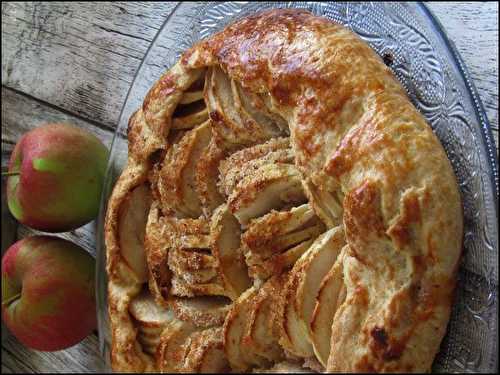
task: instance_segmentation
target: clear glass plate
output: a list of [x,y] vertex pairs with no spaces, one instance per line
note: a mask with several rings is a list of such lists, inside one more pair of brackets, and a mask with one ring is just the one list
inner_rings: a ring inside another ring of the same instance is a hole
[[97,277],[99,334],[102,353],[108,361],[110,345],[106,296],[105,251],[102,232],[107,199],[127,159],[126,129],[129,117],[140,105],[148,90],[164,71],[174,64],[182,52],[199,39],[207,37],[236,19],[263,9],[281,7],[303,8],[346,25],[371,45],[382,57],[406,89],[412,101],[426,118],[441,141],[452,163],[460,184],[463,202],[465,222],[464,247],[456,298],[446,336],[433,366],[435,372],[496,372],[498,365],[498,323],[497,319],[498,261],[498,215],[497,208],[498,186],[498,158],[490,128],[482,105],[461,58],[437,21],[423,4],[411,3],[367,3],[293,2],[281,3],[213,2],[200,4],[181,3],[173,11],[153,41],[136,75],[123,108],[113,143],[99,220],[97,244],[98,258],[98,273]]

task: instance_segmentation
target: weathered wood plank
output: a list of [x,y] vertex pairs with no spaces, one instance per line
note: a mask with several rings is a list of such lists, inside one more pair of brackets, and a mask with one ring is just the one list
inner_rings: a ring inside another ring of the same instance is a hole
[[437,17],[443,26],[450,40],[454,43],[465,63],[485,108],[487,116],[494,131],[495,140],[498,147],[498,46],[498,2],[429,2],[425,3]]
[[105,3],[97,2],[65,3],[17,2],[2,4],[2,84],[16,89],[51,104],[56,105],[87,118],[112,126],[116,125],[122,104],[135,73],[154,36],[176,4],[169,2],[137,3]]
[[109,148],[114,134],[114,129],[103,126],[97,123],[87,121],[72,114],[55,107],[45,104],[26,95],[2,86],[1,96],[2,104],[2,113],[1,117],[2,131],[2,143],[15,144],[23,134],[36,127],[46,123],[63,122],[71,124],[87,130],[94,134]]
[[[94,256],[96,255],[96,245],[95,241],[96,237],[96,226],[95,221],[93,221],[75,230],[69,232],[57,233],[51,233],[48,235],[59,237],[68,240],[77,244]],[[19,224],[17,231],[17,238],[20,239],[34,235],[47,235],[47,232],[42,232]]]
[[96,334],[92,334],[78,344],[62,351],[52,352],[42,352],[28,349],[16,340],[13,336],[9,334],[2,346],[2,372],[9,373],[19,372],[24,373],[37,373],[41,372],[54,373],[70,372],[75,373],[103,372],[105,369],[105,364],[99,355],[98,346],[98,339]]

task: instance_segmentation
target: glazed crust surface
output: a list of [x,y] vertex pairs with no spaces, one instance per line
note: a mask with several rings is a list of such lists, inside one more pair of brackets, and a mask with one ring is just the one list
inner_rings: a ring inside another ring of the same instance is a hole
[[[411,103],[401,85],[372,49],[357,36],[342,26],[300,10],[274,10],[241,19],[207,40],[201,41],[186,52],[175,66],[163,75],[150,91],[129,125],[129,161],[109,200],[105,227],[110,315],[113,345],[112,364],[115,371],[152,371],[157,369],[153,359],[142,351],[136,340],[136,330],[127,310],[131,298],[138,293],[141,287],[121,255],[117,235],[119,208],[128,191],[145,181],[152,169],[154,153],[169,148],[168,137],[174,111],[184,92],[207,69],[217,66],[244,89],[268,100],[269,110],[288,122],[291,149],[311,206],[327,227],[343,225],[347,247],[342,260],[345,299],[335,312],[331,332],[331,347],[326,370],[344,372],[416,372],[429,371],[445,332],[449,318],[462,244],[462,208],[457,184],[449,161],[439,141],[421,115]],[[222,115],[214,110],[209,115],[213,126],[217,127]],[[328,210],[330,200],[336,201],[341,209]]]

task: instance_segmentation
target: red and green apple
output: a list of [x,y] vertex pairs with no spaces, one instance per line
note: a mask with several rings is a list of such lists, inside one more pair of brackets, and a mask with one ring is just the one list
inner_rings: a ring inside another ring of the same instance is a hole
[[10,211],[17,220],[30,227],[49,232],[62,232],[77,228],[94,219],[98,212],[100,198],[108,157],[108,150],[97,137],[87,131],[68,124],[47,124],[34,129],[23,135],[15,147],[10,159],[7,184],[7,200]]
[[2,318],[7,327],[19,341],[28,347],[43,351],[52,351],[64,349],[78,343],[96,328],[95,277],[95,261],[85,250],[69,241],[60,238],[47,236],[33,236],[18,241],[9,248],[2,258]]

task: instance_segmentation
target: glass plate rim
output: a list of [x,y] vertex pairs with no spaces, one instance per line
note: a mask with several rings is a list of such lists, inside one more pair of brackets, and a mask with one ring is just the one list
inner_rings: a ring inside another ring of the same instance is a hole
[[[484,148],[487,152],[489,182],[493,193],[494,213],[498,222],[498,194],[499,190],[498,173],[498,152],[495,144],[491,126],[480,97],[466,65],[454,43],[450,40],[442,24],[422,0],[414,3],[420,10],[425,18],[430,21],[432,26],[448,51],[452,59],[448,60],[460,73],[459,77],[463,82],[473,108],[475,118],[479,123],[481,138]],[[178,2],[164,21],[149,45],[135,73],[124,100],[110,147],[111,152],[106,171],[105,181],[102,191],[96,234],[96,259],[105,259],[104,230],[104,224],[108,198],[111,193],[114,184],[112,180],[113,160],[112,155],[113,147],[116,143],[121,124],[129,120],[124,117],[131,94],[148,56],[168,22],[175,16],[179,8],[184,2]],[[108,281],[104,261],[96,269],[96,290],[99,348],[101,355],[105,357],[105,335],[101,333],[107,323],[102,321],[100,310],[103,304],[107,307],[106,296],[106,290],[102,290],[103,277]],[[498,356],[494,367],[498,368]],[[108,367],[110,362],[105,358]]]
[[495,211],[498,219],[498,195],[499,191],[498,168],[499,163],[498,156],[498,151],[494,141],[491,125],[485,111],[484,106],[466,65],[454,43],[449,38],[443,26],[439,20],[427,6],[420,1],[416,3],[423,11],[436,29],[445,45],[451,53],[453,59],[453,63],[459,71],[467,89],[467,93],[471,97],[476,118],[480,120],[480,124],[482,139],[485,143],[488,152],[489,170],[489,175],[493,189]]

